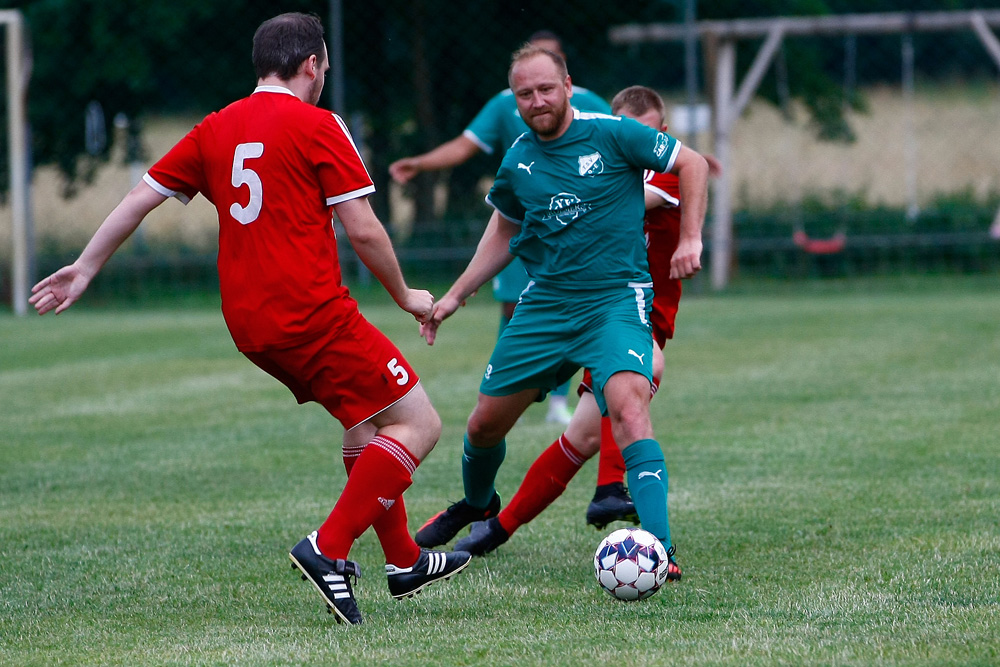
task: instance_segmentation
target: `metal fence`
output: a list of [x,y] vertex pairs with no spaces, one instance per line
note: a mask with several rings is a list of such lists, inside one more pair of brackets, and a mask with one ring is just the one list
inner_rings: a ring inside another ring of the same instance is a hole
[[[156,52],[149,65],[155,85],[116,99],[115,87],[95,79],[87,63],[120,59],[119,46],[110,37],[61,69],[59,85],[79,91],[79,108],[63,108],[65,124],[78,126],[82,144],[89,101],[99,102],[109,140],[106,163],[82,156],[80,161],[98,166],[91,181],[78,180],[75,197],[65,199],[66,181],[55,165],[39,165],[33,170],[30,207],[39,274],[72,257],[141,172],[204,114],[254,87],[249,55],[253,30],[262,19],[285,9],[317,11],[329,26],[331,53],[338,54],[323,106],[337,106],[361,147],[378,190],[371,202],[390,229],[407,270],[442,279],[454,277],[470,256],[490,214],[482,198],[500,159],[483,154],[447,172],[429,174],[404,187],[391,182],[387,166],[395,159],[424,151],[460,134],[484,103],[505,86],[509,54],[537,29],[551,29],[562,36],[573,80],[608,99],[626,85],[643,84],[659,89],[672,108],[671,131],[703,152],[713,151],[712,112],[717,53],[704,34],[698,39],[697,67],[688,68],[684,40],[625,42],[612,36],[623,25],[683,22],[682,2],[577,3],[409,0],[280,3],[246,0],[234,3],[202,2],[195,22],[180,31],[189,41]],[[759,77],[759,82],[731,133],[728,180],[732,195],[734,276],[818,276],[905,272],[979,272],[1000,270],[1000,146],[1000,76],[987,39],[970,24],[967,30],[786,35]],[[182,291],[211,284],[216,224],[212,207],[198,200],[187,207],[168,202],[107,268],[109,290],[123,289],[130,275],[158,276]],[[0,212],[0,260],[7,297],[11,245],[9,200]],[[768,37],[755,37],[738,43],[734,67],[742,80]],[[29,110],[54,83],[37,70],[29,89]],[[124,20],[118,28],[140,46],[150,26]],[[35,53],[46,47],[46,32],[26,9]],[[128,150],[126,125],[142,128],[141,150]],[[711,219],[707,220],[707,259],[712,262]],[[344,253],[348,276],[356,276],[352,255]],[[187,2],[176,11],[192,13]]]

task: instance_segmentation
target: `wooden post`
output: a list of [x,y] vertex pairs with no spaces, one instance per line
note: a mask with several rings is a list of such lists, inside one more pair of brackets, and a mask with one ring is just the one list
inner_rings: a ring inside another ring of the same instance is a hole
[[29,253],[27,215],[27,161],[25,95],[25,73],[23,69],[23,21],[19,10],[0,11],[0,24],[6,24],[7,63],[6,72],[7,85],[10,188],[12,219],[12,305],[16,315],[27,315],[29,290]]
[[714,128],[715,156],[721,163],[724,172],[714,182],[712,206],[713,214],[710,274],[713,288],[722,289],[728,284],[732,259],[732,217],[731,196],[730,133],[733,124],[730,115],[735,85],[736,45],[733,39],[721,39],[716,50],[714,110]]

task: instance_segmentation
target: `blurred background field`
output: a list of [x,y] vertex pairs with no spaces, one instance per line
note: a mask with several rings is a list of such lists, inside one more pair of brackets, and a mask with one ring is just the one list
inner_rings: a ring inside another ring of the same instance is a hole
[[[797,119],[787,120],[776,107],[760,102],[752,106],[734,134],[733,180],[741,210],[772,210],[808,196],[850,196],[868,204],[902,209],[906,207],[904,173],[898,166],[904,159],[905,138],[902,123],[906,105],[899,91],[881,86],[866,92],[867,112],[850,116],[858,138],[855,144],[817,142],[812,135],[805,111],[799,109]],[[967,195],[971,201],[987,201],[1000,191],[1000,86],[992,82],[976,87],[931,87],[920,89],[914,105],[914,119],[919,135],[920,165],[917,172],[919,189],[931,204],[931,195]],[[68,201],[62,198],[63,178],[55,166],[37,169],[34,184],[36,231],[46,247],[68,251],[81,248],[105,216],[131,187],[131,175],[120,140],[108,166],[101,170],[92,184],[81,186],[78,194]],[[215,248],[217,229],[215,210],[201,196],[186,207],[174,202],[155,211],[144,228],[144,239],[151,244],[210,252]],[[162,155],[201,118],[193,116],[149,118],[144,135],[145,154],[152,158]],[[398,214],[387,220],[397,236],[412,228],[412,208],[404,206],[402,189],[394,184],[374,197],[396,200]],[[484,227],[489,213],[483,202],[479,221]],[[791,219],[787,220],[787,237],[791,237]],[[143,170],[153,163],[148,159],[142,162]],[[479,194],[486,195],[481,183],[477,184]],[[9,247],[9,236],[0,240]],[[0,215],[10,213],[0,207]]]

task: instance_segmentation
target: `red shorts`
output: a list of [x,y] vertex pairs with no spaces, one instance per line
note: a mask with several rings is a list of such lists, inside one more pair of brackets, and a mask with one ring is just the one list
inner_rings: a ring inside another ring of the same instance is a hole
[[319,403],[348,429],[366,421],[403,398],[420,379],[393,343],[355,310],[343,326],[326,332],[314,340],[293,347],[244,353],[253,363],[288,387],[300,404],[311,401]]
[[649,258],[649,266],[653,281],[654,300],[650,319],[654,339],[662,350],[667,340],[673,338],[677,313],[682,290],[682,281],[670,278],[670,260],[677,247],[679,239],[679,230],[654,228],[647,231],[647,251]]

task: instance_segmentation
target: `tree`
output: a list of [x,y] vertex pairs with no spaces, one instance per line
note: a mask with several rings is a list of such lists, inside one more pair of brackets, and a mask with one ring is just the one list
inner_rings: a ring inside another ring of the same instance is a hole
[[[274,13],[273,4],[265,0],[233,0],[224,3],[199,0],[141,3],[108,2],[100,0],[18,0],[4,3],[8,8],[19,8],[25,16],[32,53],[33,66],[27,112],[31,126],[33,160],[37,164],[56,164],[66,177],[66,195],[72,195],[79,180],[88,180],[108,157],[108,145],[91,155],[85,147],[84,116],[89,103],[97,101],[104,110],[105,134],[110,135],[112,119],[120,112],[136,122],[150,112],[215,109],[246,94],[254,79],[249,49],[256,26]],[[311,11],[315,2],[283,2],[284,11]],[[141,121],[129,125],[136,132]]]

